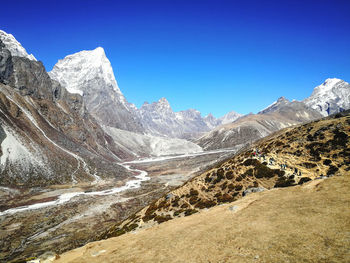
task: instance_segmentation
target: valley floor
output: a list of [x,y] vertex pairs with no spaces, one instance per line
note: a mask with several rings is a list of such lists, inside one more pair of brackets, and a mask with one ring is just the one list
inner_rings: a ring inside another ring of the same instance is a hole
[[[222,150],[197,154],[165,157],[145,160],[141,162],[130,162],[125,164],[135,171],[135,177],[141,172],[151,179],[143,181],[140,187],[132,187],[119,192],[109,192],[114,189],[121,189],[126,182],[101,182],[95,185],[81,184],[73,186],[69,185],[55,186],[43,189],[18,189],[0,188],[0,248],[0,261],[9,262],[23,260],[40,255],[46,252],[60,253],[98,239],[108,229],[117,222],[126,218],[162,195],[180,185],[192,177],[198,172],[219,161],[233,155],[236,150]],[[129,178],[128,183],[132,182],[136,178]],[[67,197],[65,202],[59,201]],[[36,206],[41,208],[32,209]]]
[[88,244],[83,247],[62,254],[55,262],[68,262],[72,263],[85,262],[232,262],[350,262],[350,174],[325,179],[314,180],[301,186],[285,188],[279,188],[259,193],[252,194],[232,203],[221,205],[188,217],[177,218],[154,227],[133,232],[114,238]]

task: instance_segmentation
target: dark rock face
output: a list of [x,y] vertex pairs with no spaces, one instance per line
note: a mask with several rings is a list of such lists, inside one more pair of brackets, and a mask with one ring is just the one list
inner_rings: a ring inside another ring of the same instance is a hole
[[1,40],[0,41],[0,82],[6,84],[7,84],[9,78],[13,71],[12,57],[10,51],[6,49],[4,44],[3,44]]
[[13,65],[13,72],[9,79],[9,85],[13,87],[23,96],[29,95],[30,96],[37,99],[48,99],[52,100],[52,82],[49,76],[46,72],[42,62],[32,61],[26,58],[18,57],[12,57]]

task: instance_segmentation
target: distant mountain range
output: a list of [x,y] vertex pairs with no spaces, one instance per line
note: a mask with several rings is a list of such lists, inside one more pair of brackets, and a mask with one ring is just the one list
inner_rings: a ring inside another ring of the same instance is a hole
[[311,96],[303,101],[289,101],[283,97],[257,114],[252,114],[243,116],[233,111],[220,118],[215,118],[212,114],[202,117],[200,112],[193,109],[177,112],[173,111],[168,101],[164,98],[152,103],[146,103],[139,108],[127,101],[119,88],[110,63],[101,47],[88,51],[82,51],[59,60],[51,72],[47,73],[42,63],[28,53],[13,36],[0,30],[0,142],[1,146],[0,185],[18,184],[41,185],[57,183],[70,183],[80,181],[95,181],[110,178],[119,180],[131,175],[118,162],[142,157],[197,152],[208,149],[226,148],[256,140],[284,127],[320,118],[350,108],[350,86],[347,82],[337,79],[328,79],[314,90]]
[[261,111],[257,114],[252,114],[246,115],[231,123],[217,127],[197,140],[196,142],[206,150],[222,148],[227,148],[244,143],[250,143],[256,140],[264,137],[283,128],[321,118],[350,108],[350,84],[340,79],[332,78],[334,79],[328,79],[321,85],[315,88],[311,96],[301,101],[290,101],[283,97],[281,97],[276,101]]
[[221,118],[217,119],[211,114],[203,118],[198,110],[191,109],[178,112],[174,112],[166,98],[162,98],[158,101],[150,104],[145,102],[139,110],[135,105],[128,102],[120,90],[115,79],[111,65],[102,47],[99,47],[94,50],[88,51],[83,51],[67,56],[56,64],[53,69],[49,74],[71,93],[77,93],[81,95],[89,111],[101,124],[120,129],[156,136],[176,138],[190,138],[202,133],[209,131],[213,128],[225,123],[232,122],[242,115],[232,111]]

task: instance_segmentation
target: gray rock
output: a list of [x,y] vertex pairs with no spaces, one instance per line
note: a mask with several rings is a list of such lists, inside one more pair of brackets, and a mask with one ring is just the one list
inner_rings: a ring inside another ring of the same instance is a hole
[[5,46],[1,40],[0,41],[0,82],[6,84],[8,83],[8,79],[11,74],[12,74],[13,70],[12,58],[11,54],[9,50],[5,48]]
[[166,200],[167,200],[171,199],[174,195],[171,193],[170,193],[166,195]]
[[252,193],[261,192],[267,190],[263,187],[252,187],[254,188],[250,188],[246,189],[243,193],[243,197],[244,196],[248,195]]
[[230,206],[229,209],[230,211],[235,212],[239,207],[236,205],[232,206]]

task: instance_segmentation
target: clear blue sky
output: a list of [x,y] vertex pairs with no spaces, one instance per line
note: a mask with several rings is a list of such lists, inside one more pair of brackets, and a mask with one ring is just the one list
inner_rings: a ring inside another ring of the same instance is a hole
[[120,88],[129,101],[139,106],[145,101],[151,102],[165,96],[175,111],[193,108],[200,110],[204,115],[211,112],[217,117],[233,110],[242,113],[257,112],[281,96],[291,99],[302,99],[310,95],[314,87],[320,84],[328,77],[338,77],[350,82],[350,0],[344,1],[333,0],[253,1],[196,0],[94,1],[54,1],[24,1],[13,0],[1,2],[0,28],[13,35],[50,70],[57,61],[67,55],[85,49],[91,49],[102,46],[111,62]]

